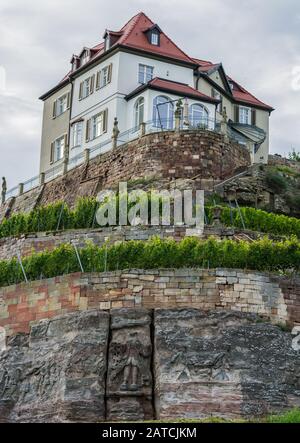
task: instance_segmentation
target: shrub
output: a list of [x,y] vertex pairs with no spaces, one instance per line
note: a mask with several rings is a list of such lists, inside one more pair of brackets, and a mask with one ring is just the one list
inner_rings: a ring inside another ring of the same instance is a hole
[[[106,270],[113,270],[133,268],[147,269],[162,268],[202,267],[208,265],[213,268],[218,267],[251,269],[256,270],[278,271],[291,270],[298,271],[300,267],[300,242],[295,238],[279,242],[274,242],[267,238],[251,242],[227,240],[218,241],[214,237],[204,241],[197,238],[187,237],[178,243],[172,239],[163,240],[155,237],[147,241],[128,241],[100,247],[88,242],[79,252],[81,261],[85,272],[102,272]],[[73,246],[69,244],[64,244],[53,250],[35,254],[22,260],[23,265],[28,279],[33,280],[52,277],[80,271],[80,267]],[[7,261],[0,261],[0,286],[5,286],[25,280],[17,259]]]
[[279,172],[272,168],[267,172],[266,177],[266,181],[268,186],[277,193],[280,194],[284,192],[287,189],[288,185],[287,181]]

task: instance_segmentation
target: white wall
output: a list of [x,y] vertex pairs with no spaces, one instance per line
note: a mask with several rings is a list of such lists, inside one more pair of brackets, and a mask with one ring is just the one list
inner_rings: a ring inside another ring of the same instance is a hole
[[164,79],[185,83],[193,87],[194,87],[194,77],[192,68],[172,64],[162,61],[128,53],[120,52],[119,55],[119,76],[118,91],[125,94],[129,94],[140,85],[138,82],[138,70],[139,64],[148,65],[154,67],[153,77],[160,77]]

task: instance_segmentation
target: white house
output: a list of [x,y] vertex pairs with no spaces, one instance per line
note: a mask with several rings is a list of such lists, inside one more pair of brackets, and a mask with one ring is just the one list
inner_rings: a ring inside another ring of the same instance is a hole
[[[41,97],[45,103],[45,108],[52,109],[61,98],[61,92],[67,91],[66,105],[62,112],[54,118],[49,111],[44,114],[42,142],[41,167],[42,172],[61,162],[67,149],[70,160],[87,148],[93,149],[110,141],[115,117],[118,121],[118,127],[124,140],[134,136],[141,123],[145,123],[148,130],[163,129],[174,129],[174,114],[178,100],[183,99],[185,124],[189,127],[201,127],[213,129],[216,121],[217,111],[222,111],[222,90],[217,94],[211,92],[206,83],[211,80],[207,74],[204,82],[199,78],[203,72],[202,62],[197,59],[193,59],[184,52],[155,24],[142,12],[135,16],[119,31],[106,30],[101,43],[92,48],[83,48],[79,55],[73,55],[71,62],[71,70],[61,82]],[[230,88],[223,93],[229,101],[234,102],[235,98],[230,96]],[[111,147],[108,142],[107,149]]]

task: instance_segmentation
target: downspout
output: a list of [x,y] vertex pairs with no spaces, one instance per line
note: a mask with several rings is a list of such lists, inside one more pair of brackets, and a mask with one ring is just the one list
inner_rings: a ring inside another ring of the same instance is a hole
[[72,115],[71,112],[72,114],[73,96],[73,82],[72,77],[70,77],[69,82],[71,83],[70,98],[70,102],[69,117],[68,134],[68,145],[69,150],[68,154],[68,158],[70,158],[71,142],[71,137],[70,139],[71,133],[71,123],[70,125]]

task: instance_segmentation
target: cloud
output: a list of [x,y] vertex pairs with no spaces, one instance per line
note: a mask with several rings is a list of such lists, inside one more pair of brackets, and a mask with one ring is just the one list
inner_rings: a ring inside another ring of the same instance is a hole
[[40,95],[58,82],[69,69],[69,62],[73,53],[78,53],[83,46],[91,46],[101,41],[105,28],[118,29],[133,15],[142,10],[147,14],[181,47],[192,56],[215,61],[221,61],[229,74],[262,100],[276,108],[271,120],[271,152],[288,153],[292,146],[300,151],[300,135],[299,114],[300,92],[293,88],[293,70],[300,65],[300,40],[299,35],[300,5],[298,0],[217,0],[130,0],[125,2],[97,0],[56,0],[39,2],[35,0],[2,0],[0,6],[0,65],[6,72],[6,89],[0,88],[0,175],[7,175],[9,187],[38,173],[42,112],[42,103],[37,99]]

